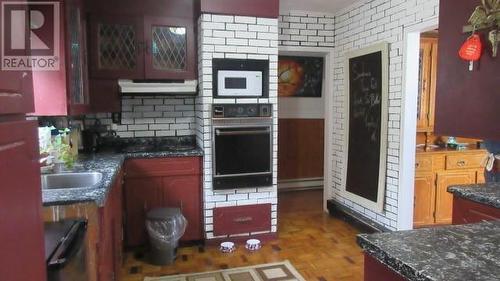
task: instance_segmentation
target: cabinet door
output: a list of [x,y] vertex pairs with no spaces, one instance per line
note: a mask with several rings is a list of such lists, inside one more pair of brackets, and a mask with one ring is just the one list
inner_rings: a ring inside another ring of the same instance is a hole
[[122,178],[121,173],[119,173],[103,207],[99,209],[100,219],[99,223],[100,229],[99,248],[99,280],[120,280],[119,275],[122,263],[122,197]]
[[162,178],[126,178],[125,183],[126,225],[126,236],[127,246],[138,246],[143,244],[147,241],[146,237],[147,237],[145,225],[146,213],[153,208],[162,207],[162,198],[163,194],[162,187]]
[[0,194],[0,241],[2,241],[0,260],[0,280],[45,280],[46,276],[45,269],[44,244],[43,236],[42,209],[40,174],[38,161],[37,126],[36,122],[27,121],[0,123],[0,177],[1,181]]
[[82,114],[89,111],[88,75],[88,67],[86,47],[87,38],[86,29],[87,24],[86,19],[84,5],[82,0],[71,0],[65,2],[66,6],[66,29],[67,43],[66,43],[68,58],[67,68],[68,74],[68,90],[69,96],[70,114]]
[[424,132],[428,130],[429,124],[429,111],[430,99],[431,77],[431,65],[432,43],[422,37],[420,45],[419,62],[419,73],[418,94],[419,92],[417,103],[417,132]]
[[426,225],[434,224],[434,221],[435,191],[434,176],[432,173],[426,173],[424,174],[417,174],[415,177],[415,183],[414,206],[414,227],[418,227]]
[[92,78],[118,79],[118,78],[135,79],[139,79],[144,78],[143,36],[142,19],[131,16],[91,15],[90,19],[91,37],[91,57],[90,74]]
[[201,183],[199,175],[186,176],[175,176],[163,178],[164,201],[164,205],[168,207],[177,207],[181,209],[182,213],[186,218],[188,222],[186,231],[181,239],[182,241],[199,240],[203,238],[201,232],[202,232],[201,203],[200,192],[201,194]]
[[145,62],[145,76],[149,79],[195,79],[195,42],[192,19],[176,18],[171,18],[145,17],[144,22],[144,32],[146,45]]
[[435,218],[435,222],[438,224],[450,224],[452,221],[453,195],[447,192],[447,188],[451,185],[472,184],[476,182],[476,171],[464,171],[462,172],[438,172],[437,175],[436,197]]

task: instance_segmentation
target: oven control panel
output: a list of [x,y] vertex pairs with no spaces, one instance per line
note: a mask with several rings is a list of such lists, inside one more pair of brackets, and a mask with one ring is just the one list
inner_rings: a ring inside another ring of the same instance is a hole
[[214,104],[212,114],[213,112],[213,118],[260,118],[265,117],[270,118],[272,115],[272,104]]

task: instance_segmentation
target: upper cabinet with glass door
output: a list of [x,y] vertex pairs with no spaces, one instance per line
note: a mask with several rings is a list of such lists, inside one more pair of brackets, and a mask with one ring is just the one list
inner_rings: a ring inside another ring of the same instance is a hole
[[437,54],[438,42],[437,38],[424,37],[426,38],[421,38],[420,46],[419,65],[419,75],[417,109],[417,132],[434,132],[435,103],[436,89]]
[[119,16],[110,15],[106,16],[91,16],[91,55],[92,59],[91,74],[92,78],[106,79],[195,79],[195,47],[193,26],[192,19],[145,16],[141,17]]
[[146,45],[145,52],[145,77],[149,79],[195,79],[195,61],[193,25],[191,20],[179,18],[171,18],[145,17],[144,33]]

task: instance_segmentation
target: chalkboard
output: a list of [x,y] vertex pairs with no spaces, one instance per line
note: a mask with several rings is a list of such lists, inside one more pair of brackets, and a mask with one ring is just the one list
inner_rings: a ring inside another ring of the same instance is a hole
[[348,141],[345,191],[353,197],[359,204],[369,208],[381,210],[383,205],[385,186],[387,119],[386,105],[387,97],[387,44],[380,44],[373,47],[357,51],[348,56],[347,63],[347,74],[348,134]]

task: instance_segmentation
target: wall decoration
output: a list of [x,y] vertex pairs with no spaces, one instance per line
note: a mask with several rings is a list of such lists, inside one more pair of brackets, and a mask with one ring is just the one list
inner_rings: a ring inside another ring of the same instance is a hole
[[324,58],[320,57],[310,57],[288,56],[279,56],[278,65],[278,97],[321,97],[322,89],[324,62]]
[[472,13],[468,21],[471,24],[463,27],[463,32],[466,33],[472,32],[473,36],[477,30],[489,30],[487,37],[491,45],[491,51],[492,57],[496,57],[498,52],[498,45],[500,41],[500,0],[482,0],[481,5],[477,6]]
[[347,152],[344,161],[345,184],[344,195],[349,199],[365,207],[378,212],[382,212],[385,190],[387,139],[387,129],[388,115],[387,111],[388,91],[388,43],[382,43],[348,53],[344,71],[346,75],[346,88],[347,130],[346,136]]

